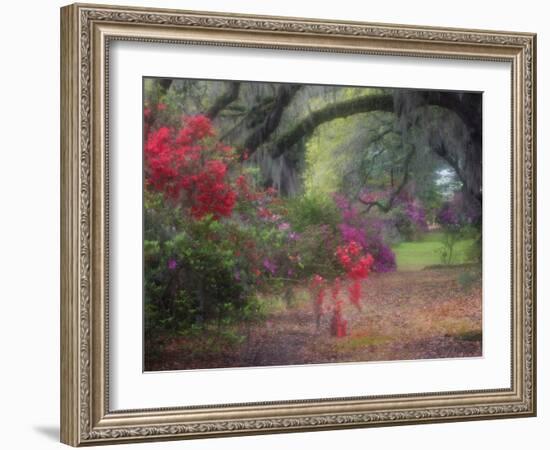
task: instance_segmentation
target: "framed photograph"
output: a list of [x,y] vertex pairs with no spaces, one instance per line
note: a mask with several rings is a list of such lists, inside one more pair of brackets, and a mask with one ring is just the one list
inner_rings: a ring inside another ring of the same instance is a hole
[[61,9],[61,265],[61,441],[72,446],[96,444],[532,416],[536,414],[535,290],[536,232],[535,144],[536,35],[529,33],[457,29],[74,4]]

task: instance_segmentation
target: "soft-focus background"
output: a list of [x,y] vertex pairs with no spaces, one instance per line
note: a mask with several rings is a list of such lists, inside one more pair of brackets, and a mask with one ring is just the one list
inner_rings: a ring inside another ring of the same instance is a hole
[[[3,448],[58,449],[59,386],[59,26],[59,7],[65,3],[56,1],[31,1],[19,5],[12,3],[3,7],[1,93],[1,121],[3,160],[0,182],[2,217],[0,224],[1,260],[0,297],[3,306],[0,322],[2,361],[0,396],[2,400]],[[543,256],[549,243],[545,233],[550,216],[544,204],[545,193],[550,187],[548,179],[539,176],[539,229],[541,233],[538,244],[539,274],[539,414],[537,418],[342,431],[149,444],[143,444],[145,448],[233,449],[274,448],[329,448],[345,446],[349,448],[396,448],[400,446],[455,449],[493,447],[512,449],[523,447],[542,448],[550,421],[547,411],[550,400],[546,382],[548,363],[545,357],[548,332],[544,327],[548,309],[544,301],[548,286],[544,280],[546,267]],[[397,1],[360,3],[350,0],[336,2],[231,0],[143,1],[135,0],[125,4],[148,7],[161,7],[410,24],[529,31],[538,32],[539,174],[550,162],[545,151],[547,137],[544,127],[549,115],[545,83],[550,67],[545,57],[548,34],[542,31],[549,17],[542,2],[482,2],[466,0],[453,5],[432,1]]]

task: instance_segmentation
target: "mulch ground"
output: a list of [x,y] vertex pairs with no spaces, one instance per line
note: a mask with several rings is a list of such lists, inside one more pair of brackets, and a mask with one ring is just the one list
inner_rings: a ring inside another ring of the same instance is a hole
[[304,291],[297,293],[298,300],[288,308],[280,308],[269,315],[265,321],[242,332],[247,336],[241,343],[230,343],[212,336],[172,339],[159,357],[146,361],[146,370],[170,370],[233,367],[268,366],[307,364],[426,359],[482,356],[482,304],[481,283],[477,282],[465,290],[456,282],[461,269],[440,269],[380,274],[372,274],[363,284],[361,310],[347,302],[343,312],[348,322],[348,336],[338,338],[330,335],[330,311],[321,318],[321,326],[317,328],[311,301]]

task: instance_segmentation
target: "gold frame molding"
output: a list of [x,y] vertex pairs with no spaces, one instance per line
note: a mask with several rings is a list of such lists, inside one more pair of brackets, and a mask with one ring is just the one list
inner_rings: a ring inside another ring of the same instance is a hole
[[[74,446],[157,440],[320,430],[329,429],[529,416],[536,415],[536,291],[536,210],[535,133],[536,34],[524,33],[379,24],[218,13],[75,4],[61,8],[61,441]],[[108,71],[109,43],[114,40],[129,40],[248,47],[477,60],[509,61],[512,68],[512,269],[512,325],[511,387],[507,389],[310,400],[147,410],[113,411],[109,408],[108,383],[108,269],[107,265],[108,245],[108,173]]]

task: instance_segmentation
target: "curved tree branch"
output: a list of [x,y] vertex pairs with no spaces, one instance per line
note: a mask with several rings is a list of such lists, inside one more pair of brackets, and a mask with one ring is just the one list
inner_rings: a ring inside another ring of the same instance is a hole
[[314,111],[301,121],[296,124],[291,130],[279,138],[273,145],[271,149],[271,156],[275,158],[280,156],[302,139],[310,136],[319,125],[333,120],[339,118],[344,118],[356,114],[376,111],[393,112],[393,100],[391,94],[384,94],[380,95],[369,95],[333,103]]
[[217,98],[213,105],[209,109],[206,114],[210,119],[214,119],[221,111],[238,98],[240,90],[240,82],[236,81],[237,82],[230,82],[227,90],[224,94]]
[[368,212],[375,206],[381,211],[385,213],[389,212],[393,206],[397,198],[403,189],[409,181],[410,173],[409,168],[412,161],[416,153],[416,147],[413,145],[410,150],[407,154],[404,160],[403,165],[403,170],[404,174],[400,184],[399,185],[396,190],[393,191],[388,201],[385,205],[378,201],[365,201],[358,196],[359,201],[366,206],[366,212]]
[[[367,184],[367,181],[371,174],[374,169],[374,164],[376,160],[381,154],[385,152],[386,148],[384,146],[380,146],[374,153],[368,162],[363,161],[358,165],[353,165],[355,166],[344,174],[344,180],[348,180],[355,175],[363,173],[360,183]],[[390,126],[383,130],[372,138],[365,144],[365,148],[368,152],[369,147],[381,141],[384,137],[390,133],[394,132],[394,128]],[[365,171],[365,165],[370,167]]]

